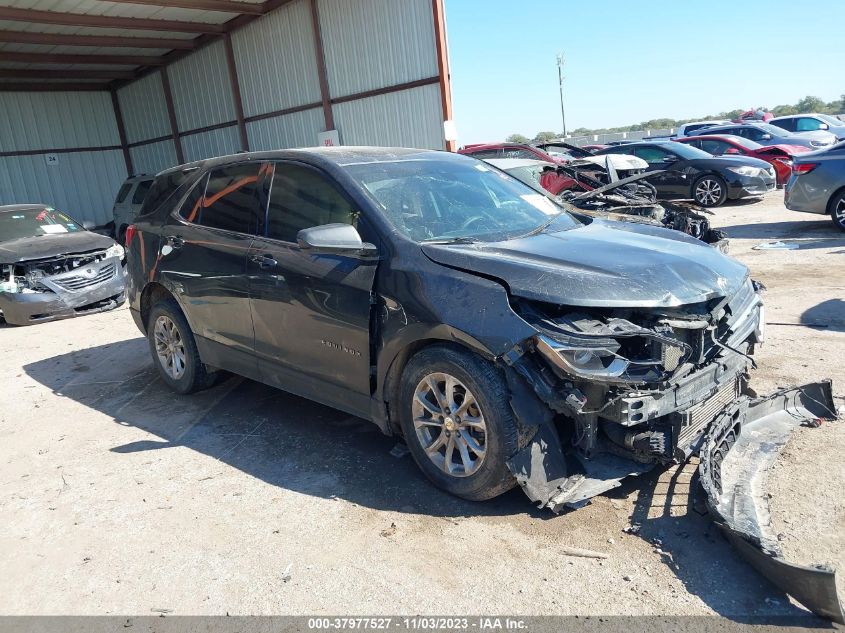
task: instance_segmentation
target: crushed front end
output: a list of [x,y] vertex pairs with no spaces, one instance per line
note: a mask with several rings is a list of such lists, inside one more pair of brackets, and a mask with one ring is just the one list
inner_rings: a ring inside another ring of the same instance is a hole
[[[507,464],[527,495],[537,504],[557,512],[565,507],[578,508],[592,497],[618,486],[624,477],[643,473],[659,464],[685,461],[693,454],[701,456],[701,478],[712,514],[737,548],[760,572],[816,613],[842,622],[842,610],[837,599],[832,570],[797,566],[783,560],[776,538],[770,532],[767,497],[764,490],[765,473],[794,428],[805,421],[836,417],[829,382],[811,384],[757,398],[747,387],[755,346],[763,342],[764,326],[761,286],[748,279],[733,294],[704,303],[674,308],[582,309],[516,300],[514,308],[538,333],[504,356],[515,415],[522,421],[535,420],[521,449]],[[550,411],[544,416],[528,413],[522,399],[531,390]]]
[[122,304],[125,298],[124,290],[125,282],[122,248],[116,245],[111,248],[88,252],[0,265],[0,313],[7,323],[15,325],[25,325],[66,318],[113,309]]

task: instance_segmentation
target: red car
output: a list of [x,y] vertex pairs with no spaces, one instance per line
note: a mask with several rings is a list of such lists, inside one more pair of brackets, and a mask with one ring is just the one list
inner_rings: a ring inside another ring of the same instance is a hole
[[746,138],[733,135],[701,135],[689,137],[677,138],[674,141],[691,145],[716,156],[727,155],[744,155],[763,160],[773,165],[776,173],[776,182],[778,186],[783,186],[790,176],[792,165],[792,156],[810,151],[807,147],[784,144],[765,146]]
[[481,159],[492,159],[515,158],[539,160],[559,164],[565,164],[573,158],[565,155],[552,155],[535,146],[516,143],[495,143],[493,144],[475,144],[467,145],[458,151],[458,153],[472,156]]

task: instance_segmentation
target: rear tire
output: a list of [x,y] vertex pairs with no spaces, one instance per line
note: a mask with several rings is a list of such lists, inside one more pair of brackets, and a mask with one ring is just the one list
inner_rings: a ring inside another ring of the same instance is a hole
[[845,190],[835,195],[831,200],[829,204],[831,218],[835,226],[839,229],[845,232]]
[[155,304],[150,311],[147,326],[147,336],[154,363],[162,380],[173,390],[181,394],[188,394],[211,387],[217,378],[217,374],[213,372],[201,361],[192,332],[180,308],[174,299],[168,298]]
[[707,174],[700,177],[694,181],[691,191],[693,199],[702,206],[707,207],[715,207],[719,206],[725,202],[727,198],[727,186],[724,180],[719,175]]
[[518,429],[510,408],[509,393],[504,377],[488,362],[474,354],[446,345],[436,345],[424,349],[411,358],[404,370],[399,387],[399,414],[401,427],[413,459],[426,476],[438,487],[461,498],[476,501],[491,499],[511,489],[516,483],[506,464],[506,460],[516,453],[518,446]]

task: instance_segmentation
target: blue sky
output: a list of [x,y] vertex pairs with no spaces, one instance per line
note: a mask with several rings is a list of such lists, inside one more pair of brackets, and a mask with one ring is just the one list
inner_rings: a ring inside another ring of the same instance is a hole
[[809,94],[831,102],[845,92],[845,39],[835,33],[845,21],[845,4],[839,0],[766,0],[762,2],[667,0],[445,0],[455,122],[460,144],[499,140],[516,131],[531,137],[540,130],[562,131],[555,54],[563,52],[566,58],[564,83],[567,129],[624,125],[661,117],[686,118],[733,109],[793,103]]

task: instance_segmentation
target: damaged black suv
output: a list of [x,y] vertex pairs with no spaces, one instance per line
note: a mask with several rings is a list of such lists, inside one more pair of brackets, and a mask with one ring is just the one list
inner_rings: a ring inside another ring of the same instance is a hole
[[[780,550],[766,530],[764,505],[751,489],[755,469],[787,435],[792,424],[808,417],[834,417],[829,381],[783,391],[768,398],[752,398],[745,392],[754,349],[763,339],[762,300],[745,266],[694,238],[662,227],[608,221],[570,213],[546,196],[496,168],[464,155],[409,149],[342,147],[240,154],[181,166],[159,173],[135,223],[127,230],[130,308],[163,380],[180,394],[211,386],[220,370],[230,371],[374,421],[384,433],[403,436],[419,468],[439,487],[470,500],[489,499],[518,484],[535,503],[554,510],[578,505],[634,474],[699,453],[711,510],[765,556]],[[757,438],[765,436],[766,455],[757,459]]]

